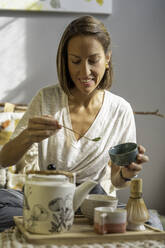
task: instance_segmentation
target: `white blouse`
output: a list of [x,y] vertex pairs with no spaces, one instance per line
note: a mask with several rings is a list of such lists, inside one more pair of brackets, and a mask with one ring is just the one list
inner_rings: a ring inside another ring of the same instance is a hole
[[[129,103],[124,99],[105,90],[105,92],[103,104],[95,120],[85,134],[88,138],[102,137],[98,142],[93,142],[88,140],[83,137],[77,141],[74,135],[74,133],[64,128],[62,128],[54,135],[44,140],[38,144],[38,152],[39,166],[41,170],[45,170],[49,164],[55,164],[57,169],[76,173],[76,182],[81,183],[90,178],[99,182],[107,193],[111,195],[115,195],[115,190],[110,179],[110,168],[107,163],[110,159],[108,151],[111,146],[126,142],[136,142],[136,131],[133,111]],[[52,115],[61,124],[72,129],[68,103],[68,98],[59,85],[54,85],[42,88],[32,100],[26,112],[23,117],[19,122],[13,135],[12,138],[16,137],[28,124],[28,119],[33,116]]]

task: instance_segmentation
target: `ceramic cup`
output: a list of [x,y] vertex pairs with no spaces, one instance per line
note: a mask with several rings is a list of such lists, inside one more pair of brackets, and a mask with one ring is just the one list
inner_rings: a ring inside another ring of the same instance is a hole
[[103,207],[99,207],[94,209],[94,228],[95,232],[100,234],[111,233],[124,233],[126,230],[127,217],[127,213],[126,209],[119,208]]
[[133,162],[135,162],[138,154],[138,147],[136,143],[135,143],[127,142],[129,143],[125,143],[114,146],[109,149],[109,155],[111,159],[112,162],[117,165],[122,166],[127,166]]

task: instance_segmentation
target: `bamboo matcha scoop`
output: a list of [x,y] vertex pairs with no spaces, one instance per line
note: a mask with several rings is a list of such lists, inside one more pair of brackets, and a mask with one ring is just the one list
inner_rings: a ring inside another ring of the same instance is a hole
[[71,131],[80,135],[80,136],[85,138],[91,141],[96,142],[100,140],[102,138],[100,137],[96,137],[92,139],[87,137],[88,136],[82,135],[76,131],[74,131],[74,130],[62,125],[60,125],[66,129],[70,130]]

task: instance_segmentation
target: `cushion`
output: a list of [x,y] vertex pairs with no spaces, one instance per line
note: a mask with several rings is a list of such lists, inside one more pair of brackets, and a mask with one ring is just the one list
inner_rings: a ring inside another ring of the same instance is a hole
[[25,173],[16,173],[10,172],[8,169],[7,174],[7,183],[6,188],[10,189],[21,190],[22,192],[23,188],[25,181]]
[[32,170],[39,170],[38,157],[38,144],[36,143],[34,143],[31,147],[25,154],[22,158],[16,165],[16,171],[15,173],[10,170],[10,168],[13,168],[13,166],[8,168],[7,173],[7,181],[6,188],[11,189],[22,190],[25,182],[25,176],[27,171]]
[[[15,165],[7,168],[8,169],[1,169],[0,172],[0,187],[5,187],[9,189],[11,189],[22,190],[25,180],[25,175],[27,171],[32,170],[39,170],[38,159],[38,144],[36,143],[31,146],[31,147],[25,154],[21,160]],[[2,112],[4,113],[0,113],[0,149],[2,149],[2,147],[9,139],[19,121],[22,117],[24,113],[25,112],[17,112],[19,113],[13,112]]]
[[7,142],[8,142],[9,139],[19,121],[22,117],[24,113],[24,112],[15,113],[13,112],[2,112],[4,113],[0,113],[0,150],[1,150],[3,145]]
[[[15,128],[19,121],[22,117],[24,113],[24,112],[15,113],[13,112],[2,112],[4,113],[0,113],[0,150],[1,150],[4,144],[9,140],[11,135],[15,129]],[[13,166],[6,169],[0,169],[0,187],[5,187],[6,183],[6,171],[10,170],[8,171],[14,172],[15,170],[15,166]]]

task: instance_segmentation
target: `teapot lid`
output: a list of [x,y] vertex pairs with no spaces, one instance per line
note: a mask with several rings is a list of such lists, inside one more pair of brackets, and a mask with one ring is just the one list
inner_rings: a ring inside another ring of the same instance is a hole
[[68,182],[69,180],[69,178],[67,176],[63,175],[47,175],[33,174],[29,174],[28,176],[28,180],[29,179],[37,181],[46,181],[44,180],[51,182],[49,181],[58,182]]
[[[26,173],[27,177],[25,178],[30,179],[35,178],[39,179],[40,177],[40,180],[44,180],[44,178],[47,182],[49,178],[49,180],[58,181],[68,181],[75,184],[75,175],[76,177],[75,173],[68,172],[60,170],[56,170],[50,171],[51,170],[37,171],[31,170],[27,172]],[[39,176],[36,176],[37,175]]]

